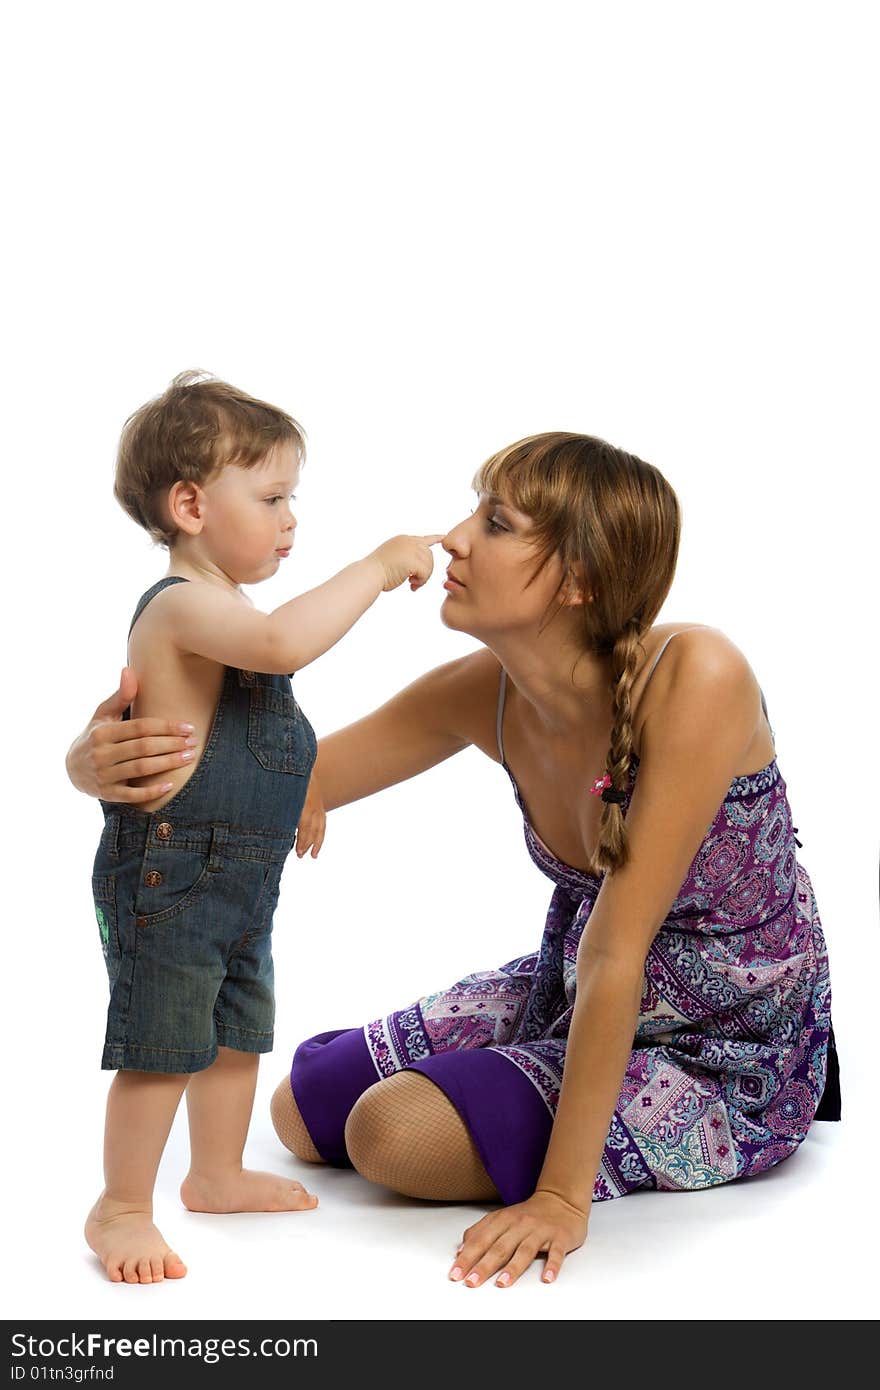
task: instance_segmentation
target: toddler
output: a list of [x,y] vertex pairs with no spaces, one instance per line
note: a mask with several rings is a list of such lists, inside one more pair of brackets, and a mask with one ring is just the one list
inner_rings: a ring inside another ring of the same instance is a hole
[[191,1158],[180,1196],[189,1210],[209,1212],[301,1210],[318,1204],[298,1181],[241,1167],[261,1054],[272,1050],[274,1011],[271,929],[283,866],[298,834],[320,839],[320,800],[307,794],[317,746],[313,729],[293,696],[289,676],[335,645],[379,596],[409,579],[414,590],[426,582],[434,565],[430,548],[441,536],[396,536],[316,588],[265,614],[240,589],[274,575],[292,549],[296,524],[290,505],[304,457],[303,433],[291,416],[218,380],[188,372],[126,421],[117,457],[115,495],[127,512],[170,552],[169,571],[138,600],[129,634],[129,663],[139,674],[135,718],[191,710],[196,736],[187,761],[172,773],[163,793],[138,806],[102,801],[105,823],[94,865],[92,892],[111,987],[102,1068],[117,1071],[108,1094],[104,1150],[105,1187],[87,1218],[85,1236],[112,1280],[143,1284],[185,1275],[186,1267],[152,1223],[152,1195],[158,1166],[181,1095],[186,1091]]

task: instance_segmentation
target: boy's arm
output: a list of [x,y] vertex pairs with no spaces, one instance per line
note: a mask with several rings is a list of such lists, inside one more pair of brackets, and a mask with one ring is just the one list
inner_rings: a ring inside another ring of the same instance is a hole
[[354,562],[327,581],[266,615],[227,590],[202,582],[172,585],[152,601],[166,623],[170,638],[180,650],[200,655],[224,665],[268,673],[285,674],[300,670],[332,647],[354,624],[386,588],[394,587],[410,572],[415,586],[425,582],[434,567],[430,546],[442,537],[398,537],[359,561]]
[[203,581],[171,586],[153,599],[153,607],[162,617],[172,641],[181,650],[199,655],[225,665],[268,673],[286,674],[303,668],[341,638],[382,592],[384,577],[381,565],[370,557],[354,563],[319,587],[295,598],[267,615],[235,594]]

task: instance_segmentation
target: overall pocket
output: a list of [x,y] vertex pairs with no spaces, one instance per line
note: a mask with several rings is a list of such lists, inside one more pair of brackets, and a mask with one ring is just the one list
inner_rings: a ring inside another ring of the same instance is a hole
[[111,991],[118,971],[121,957],[118,932],[115,876],[96,873],[92,876],[93,903],[99,931],[102,950],[110,979]]
[[211,886],[223,866],[220,849],[225,839],[226,826],[213,826],[210,841],[197,847],[182,845],[167,845],[160,850],[150,849],[144,854],[135,901],[136,928],[147,928],[171,921],[194,907]]
[[240,672],[240,682],[250,688],[250,697],[247,738],[248,747],[263,768],[270,771],[309,776],[314,761],[317,747],[314,733],[292,694],[272,684],[273,677],[251,672]]

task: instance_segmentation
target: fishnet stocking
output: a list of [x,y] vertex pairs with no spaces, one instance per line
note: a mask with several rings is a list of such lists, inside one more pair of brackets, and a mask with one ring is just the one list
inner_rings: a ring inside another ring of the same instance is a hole
[[382,1080],[364,1091],[349,1114],[345,1130],[346,1147],[351,1161],[363,1177],[405,1195],[425,1199],[456,1201],[501,1201],[500,1197],[485,1169],[465,1123],[440,1088],[418,1071],[400,1071]]
[[289,1077],[285,1076],[274,1092],[271,1103],[271,1118],[279,1139],[284,1146],[302,1160],[315,1163],[324,1162],[314,1145],[293,1097]]

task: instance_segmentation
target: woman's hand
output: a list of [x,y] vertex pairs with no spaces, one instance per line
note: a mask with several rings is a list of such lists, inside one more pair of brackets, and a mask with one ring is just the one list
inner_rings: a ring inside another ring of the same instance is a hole
[[[122,714],[137,694],[137,679],[132,669],[124,667],[118,690],[98,706],[86,728],[73,742],[66,758],[67,773],[74,786],[82,792],[108,801],[135,804],[149,800],[171,789],[173,783],[161,780],[160,775],[187,762],[195,743],[192,725],[158,718],[145,718],[123,721]],[[127,780],[144,776],[157,777],[150,785],[130,787]]]
[[295,846],[297,857],[301,859],[311,846],[311,855],[313,859],[317,857],[325,837],[326,815],[317,780],[313,772],[309,783],[303,808],[297,829]]
[[540,1252],[548,1252],[542,1280],[551,1283],[557,1276],[566,1255],[583,1244],[587,1236],[588,1215],[552,1192],[539,1190],[525,1201],[490,1213],[464,1232],[464,1239],[449,1277],[474,1288],[497,1272],[496,1285],[505,1287],[513,1284]]

